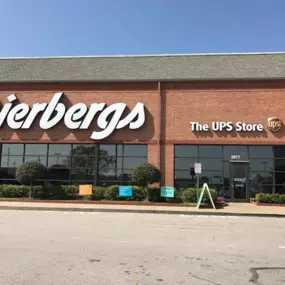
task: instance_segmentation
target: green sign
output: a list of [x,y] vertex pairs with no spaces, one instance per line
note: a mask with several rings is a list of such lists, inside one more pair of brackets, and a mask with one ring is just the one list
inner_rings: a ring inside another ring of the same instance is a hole
[[174,198],[174,187],[172,187],[162,186],[161,189],[161,197],[172,198]]

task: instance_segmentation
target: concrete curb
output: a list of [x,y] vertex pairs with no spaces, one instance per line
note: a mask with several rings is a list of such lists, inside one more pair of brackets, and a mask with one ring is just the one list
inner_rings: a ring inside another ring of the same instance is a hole
[[76,212],[94,212],[127,213],[134,213],[157,214],[183,215],[217,216],[233,216],[262,217],[285,218],[285,214],[277,214],[255,213],[239,213],[221,212],[215,211],[217,212],[197,211],[178,211],[158,210],[136,209],[124,209],[90,208],[71,208],[73,207],[64,208],[56,207],[58,208],[42,207],[34,207],[12,206],[0,206],[0,210],[16,210],[39,211],[43,211]]

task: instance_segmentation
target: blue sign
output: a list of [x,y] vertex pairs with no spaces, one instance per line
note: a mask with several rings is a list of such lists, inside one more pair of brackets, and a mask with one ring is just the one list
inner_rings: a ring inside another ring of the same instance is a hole
[[161,197],[172,198],[174,198],[174,187],[172,187],[162,186],[161,189]]
[[124,197],[132,197],[132,186],[119,186],[119,196]]
[[240,187],[244,188],[244,184],[235,184],[235,187]]

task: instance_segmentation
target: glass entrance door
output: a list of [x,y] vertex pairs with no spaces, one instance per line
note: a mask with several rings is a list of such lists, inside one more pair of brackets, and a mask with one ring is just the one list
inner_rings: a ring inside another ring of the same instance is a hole
[[232,200],[243,200],[245,201],[249,199],[248,190],[248,163],[244,162],[231,162],[230,165],[230,180],[232,192]]

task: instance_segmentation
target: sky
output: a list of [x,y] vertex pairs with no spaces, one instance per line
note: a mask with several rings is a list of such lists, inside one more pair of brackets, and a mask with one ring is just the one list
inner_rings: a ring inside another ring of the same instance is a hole
[[214,53],[251,52],[272,52],[285,51],[285,38],[284,34],[285,20],[285,0],[280,0],[0,0],[0,57],[72,56],[89,55],[122,55],[157,54]]

